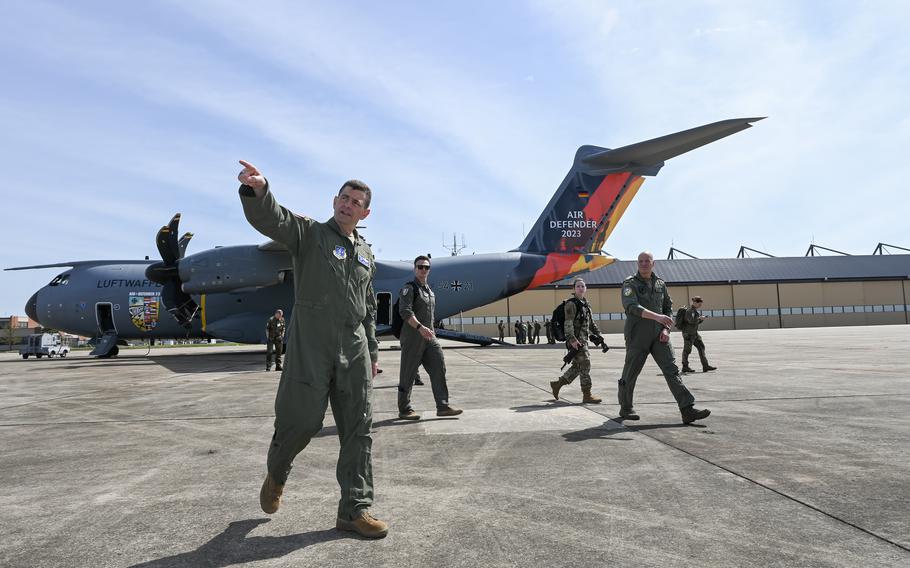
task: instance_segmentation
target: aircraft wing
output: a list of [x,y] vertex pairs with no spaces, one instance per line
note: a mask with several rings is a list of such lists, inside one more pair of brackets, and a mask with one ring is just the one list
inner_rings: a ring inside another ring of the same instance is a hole
[[258,250],[266,252],[288,252],[288,249],[285,245],[272,240],[271,240],[261,244],[257,246]]
[[90,261],[76,261],[57,263],[38,265],[19,267],[14,267],[3,269],[7,271],[39,269],[63,267],[86,267],[110,265],[135,264],[150,264],[150,260],[92,260]]
[[[434,332],[438,338],[467,343],[484,346],[484,347],[494,343],[499,344],[506,344],[488,336],[459,332],[452,330],[435,328]],[[376,336],[392,335],[392,330],[390,325],[381,324],[376,326]]]

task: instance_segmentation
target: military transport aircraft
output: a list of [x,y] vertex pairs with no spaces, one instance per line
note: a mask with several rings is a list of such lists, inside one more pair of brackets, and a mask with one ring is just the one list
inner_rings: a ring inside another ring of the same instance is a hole
[[[107,357],[117,354],[118,346],[128,339],[184,338],[215,338],[244,343],[265,343],[264,323],[278,306],[290,315],[294,304],[291,262],[287,249],[272,241],[259,245],[225,246],[185,255],[192,233],[178,237],[179,212],[158,234],[156,241],[162,260],[80,261],[6,269],[15,270],[68,267],[28,300],[26,314],[43,325],[75,334],[100,338],[92,355]],[[430,283],[437,296],[436,316],[441,319],[547,284],[608,265],[616,259],[602,253],[603,246],[643,182],[643,176],[654,176],[663,167],[664,161],[747,128],[760,118],[742,118],[717,122],[615,149],[585,145],[578,149],[572,167],[520,247],[508,252],[434,259]],[[377,334],[389,333],[394,298],[403,283],[413,278],[411,262],[377,260],[374,287],[377,298]],[[468,335],[445,331],[443,337],[470,340]]]

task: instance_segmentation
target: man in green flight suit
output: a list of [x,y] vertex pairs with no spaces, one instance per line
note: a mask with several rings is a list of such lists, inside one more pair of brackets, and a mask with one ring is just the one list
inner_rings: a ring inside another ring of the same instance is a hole
[[620,417],[627,420],[638,420],[639,416],[634,412],[633,397],[635,384],[649,354],[653,357],[663,374],[680,410],[683,422],[687,424],[707,417],[710,413],[708,409],[701,410],[694,407],[694,397],[682,382],[669,339],[669,329],[673,325],[672,312],[672,301],[664,281],[653,273],[654,262],[653,255],[643,251],[638,257],[638,273],[624,280],[621,290],[621,301],[627,317],[624,328],[624,336],[626,347],[626,358],[618,388],[618,395],[620,407]]
[[296,215],[276,202],[263,175],[251,163],[240,161],[244,168],[239,175],[241,200],[246,218],[252,226],[266,236],[286,246],[292,261],[295,290],[295,302],[288,331],[290,342],[275,401],[275,428],[268,453],[267,474],[260,492],[260,504],[264,512],[271,514],[278,510],[281,496],[295,457],[322,428],[327,404],[331,404],[340,443],[336,474],[341,491],[336,524],[338,530],[354,531],[368,538],[386,537],[388,525],[369,514],[374,495],[371,458],[372,380],[378,369],[378,345],[375,335],[376,302],[372,285],[375,267],[371,248],[356,230],[356,224],[370,214],[371,191],[367,185],[357,180],[346,181],[333,201],[333,216],[325,223]]
[[406,284],[400,291],[398,302],[400,315],[403,323],[400,335],[401,351],[400,378],[398,389],[399,418],[406,420],[419,420],[421,415],[414,411],[410,403],[411,392],[418,366],[422,364],[429,376],[437,410],[437,416],[457,416],[463,411],[449,405],[444,356],[433,329],[435,306],[435,295],[428,283],[428,278],[431,267],[430,258],[421,254],[414,261],[414,279]]
[[585,297],[587,288],[585,281],[578,277],[573,280],[574,294],[564,303],[565,317],[564,328],[567,348],[577,350],[569,369],[555,381],[550,382],[551,389],[555,399],[559,400],[559,392],[562,386],[570,384],[580,374],[580,382],[583,395],[582,403],[591,403],[596,404],[603,402],[601,398],[591,394],[592,384],[590,373],[591,365],[587,342],[589,335],[600,335],[600,331],[594,322],[589,305]]
[[716,367],[710,365],[706,356],[705,345],[698,331],[699,325],[705,320],[706,316],[702,315],[701,310],[703,303],[703,299],[699,296],[693,296],[691,306],[686,310],[683,323],[682,333],[684,341],[684,345],[682,359],[683,364],[682,373],[692,373],[696,371],[691,369],[688,362],[693,346],[697,349],[701,364],[704,372],[715,371]]
[[285,332],[285,321],[283,315],[283,310],[277,309],[274,315],[267,322],[266,328],[267,344],[267,354],[266,371],[271,371],[272,357],[273,349],[275,352],[276,370],[281,372],[282,368],[283,343]]

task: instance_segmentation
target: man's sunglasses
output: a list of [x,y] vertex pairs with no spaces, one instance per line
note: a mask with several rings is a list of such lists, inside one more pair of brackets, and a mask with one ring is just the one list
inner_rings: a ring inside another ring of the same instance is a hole
[[418,265],[415,267],[419,270],[430,270],[430,265]]

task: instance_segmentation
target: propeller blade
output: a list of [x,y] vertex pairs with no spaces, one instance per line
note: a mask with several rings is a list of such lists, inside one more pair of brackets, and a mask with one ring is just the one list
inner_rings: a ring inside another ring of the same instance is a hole
[[183,291],[178,269],[178,263],[184,256],[193,234],[188,232],[178,239],[177,237],[181,213],[176,213],[168,225],[161,228],[156,236],[156,244],[163,262],[151,264],[145,271],[148,278],[163,285],[162,296],[162,301],[165,307],[182,326],[189,329],[199,309],[198,304],[187,293]]
[[193,320],[199,309],[198,304],[187,294],[180,289],[180,284],[178,278],[173,278],[165,282],[162,293],[162,300],[168,312],[177,320],[179,324],[186,328],[190,328]]
[[161,228],[158,233],[156,239],[156,244],[162,259],[167,265],[173,265],[180,257],[177,235],[180,217],[180,213],[176,213],[168,225]]
[[187,247],[189,243],[193,236],[193,233],[187,232],[179,239],[178,244],[178,252],[179,250],[178,258],[180,259],[184,258]]

